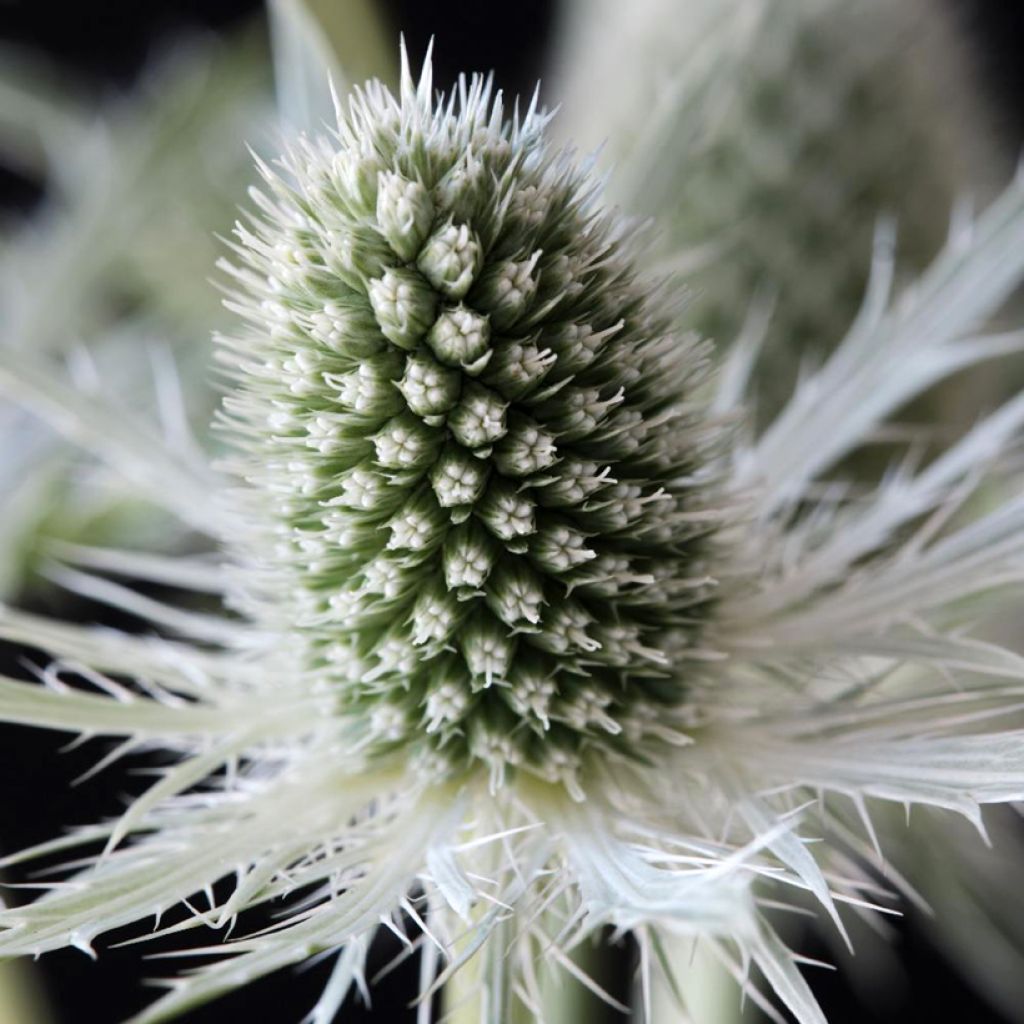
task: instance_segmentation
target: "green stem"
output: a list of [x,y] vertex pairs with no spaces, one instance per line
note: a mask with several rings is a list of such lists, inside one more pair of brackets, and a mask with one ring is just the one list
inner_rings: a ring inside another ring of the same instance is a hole
[[47,1024],[52,1019],[39,985],[35,970],[30,962],[24,960],[0,962],[0,1024]]
[[[690,1018],[697,1024],[738,1024],[743,1017],[735,982],[721,964],[703,945],[698,943],[695,950],[693,939],[668,935],[663,937],[665,952]],[[661,971],[655,970],[652,977],[651,1020],[644,1024],[676,1024],[680,1019],[680,1008],[676,997]]]
[[[455,975],[444,987],[443,1001],[448,1024],[536,1024],[537,1018],[511,991],[506,960],[510,926],[498,926],[484,950]],[[541,1018],[545,1024],[593,1024],[604,1019],[606,1008],[593,993],[551,960],[542,957],[537,969],[541,992]],[[607,948],[587,943],[574,949],[570,955],[573,963],[600,983]]]

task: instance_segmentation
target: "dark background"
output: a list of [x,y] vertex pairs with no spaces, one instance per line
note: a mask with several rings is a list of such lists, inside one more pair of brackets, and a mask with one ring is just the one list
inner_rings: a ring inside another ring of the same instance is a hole
[[[64,4],[0,0],[0,40],[41,48],[77,77],[83,76],[99,91],[127,85],[162,44],[180,34],[198,30],[227,31],[260,14],[261,4],[252,0],[113,0]],[[71,789],[67,781],[91,767],[106,748],[97,742],[66,751],[67,736],[6,728],[0,731],[0,788],[5,801],[0,819],[0,850],[6,853],[57,834],[69,823],[88,821],[118,813],[126,794],[140,790],[145,781],[130,774],[131,765]],[[557,10],[554,2],[519,0],[512,4],[474,0],[428,3],[419,0],[381,0],[393,27],[404,31],[413,55],[422,53],[430,36],[436,34],[435,75],[442,86],[463,70],[495,69],[499,82],[511,92],[529,90],[541,69],[543,48]],[[837,974],[814,970],[808,974],[832,1024],[967,1021],[979,1024],[1006,1024],[961,983],[955,970],[931,948],[921,921],[911,912],[901,925],[897,947],[909,979],[904,995],[888,1008],[866,1007]],[[151,948],[105,949],[97,963],[74,951],[43,956],[38,966],[56,1024],[114,1024],[139,1009],[153,994],[142,987],[141,978],[161,972],[161,965],[143,960]],[[957,12],[963,32],[977,52],[984,82],[998,108],[1000,125],[1010,139],[1024,139],[1024,4],[1016,0],[947,0]],[[329,970],[329,964],[279,973],[183,1018],[184,1024],[244,1021],[259,1024],[296,1024],[313,1004]],[[409,964],[376,989],[372,1016],[355,1006],[343,1015],[346,1021],[403,1022],[414,1018],[406,1003],[416,984],[415,966]],[[33,185],[0,167],[0,201],[9,209],[26,208],[38,197]],[[624,992],[632,954],[627,946],[612,953],[607,974],[619,977],[618,992]],[[113,621],[109,611],[83,606],[71,610],[82,619]],[[380,965],[397,950],[394,941],[382,940],[371,959]],[[587,1023],[622,1019],[596,1005]],[[0,658],[0,670],[12,671],[17,655],[7,650]],[[804,941],[802,951],[829,957]]]

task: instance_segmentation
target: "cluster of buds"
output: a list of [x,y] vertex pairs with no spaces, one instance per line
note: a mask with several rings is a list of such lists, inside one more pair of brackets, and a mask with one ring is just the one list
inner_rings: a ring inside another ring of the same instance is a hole
[[262,218],[238,229],[237,305],[250,323],[244,336],[223,343],[237,386],[225,402],[226,420],[240,451],[239,470],[259,497],[268,533],[253,592],[273,581],[267,616],[281,617],[281,594],[291,595],[286,628],[304,638],[308,670],[331,675],[340,713],[355,719],[363,748],[372,756],[414,751],[452,775],[483,761],[497,787],[511,765],[574,787],[585,752],[612,746],[629,755],[659,730],[640,728],[652,705],[678,705],[686,683],[676,663],[695,638],[709,594],[698,581],[710,518],[693,514],[705,499],[696,482],[709,438],[688,404],[706,361],[696,341],[673,333],[670,312],[656,291],[634,279],[634,232],[616,216],[593,208],[593,186],[566,156],[546,152],[541,136],[547,118],[534,109],[508,123],[484,80],[463,83],[458,114],[430,108],[428,80],[420,86],[420,103],[400,104],[374,85],[356,99],[335,145],[303,142],[284,162],[284,175],[263,168],[271,193],[260,197]]

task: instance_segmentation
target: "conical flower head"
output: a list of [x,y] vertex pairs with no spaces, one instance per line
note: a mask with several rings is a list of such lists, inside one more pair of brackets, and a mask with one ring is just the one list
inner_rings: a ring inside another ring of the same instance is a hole
[[245,291],[235,298],[251,329],[224,345],[237,388],[226,400],[226,419],[242,453],[239,465],[269,531],[251,593],[267,617],[281,618],[281,594],[288,595],[287,627],[306,638],[303,658],[336,687],[339,713],[353,716],[370,754],[418,751],[446,775],[485,761],[497,785],[510,765],[571,782],[586,748],[641,743],[653,708],[681,700],[684,684],[673,663],[692,642],[707,598],[700,566],[709,519],[696,484],[710,432],[689,406],[705,357],[693,340],[676,336],[657,290],[635,280],[633,232],[623,221],[594,207],[595,186],[567,154],[549,154],[542,139],[547,117],[535,109],[507,120],[486,79],[462,80],[452,100],[434,104],[429,73],[415,87],[406,70],[399,100],[375,83],[354,97],[333,141],[301,145],[283,161],[283,175],[263,169],[273,197],[258,196],[262,217],[237,232],[244,267],[231,269]]

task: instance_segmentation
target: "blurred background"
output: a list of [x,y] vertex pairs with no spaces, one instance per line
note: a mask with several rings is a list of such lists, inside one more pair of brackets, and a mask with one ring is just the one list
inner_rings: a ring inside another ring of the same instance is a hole
[[[714,0],[451,2],[338,0],[318,6],[328,12],[346,76],[394,75],[397,31],[403,31],[415,62],[435,37],[435,82],[446,88],[460,71],[493,69],[505,92],[529,94],[540,76],[543,100],[564,105],[562,131],[588,149],[608,139],[606,154],[620,175],[611,191],[627,210],[663,220],[667,259],[691,261],[700,293],[692,310],[695,324],[727,345],[771,264],[779,297],[776,348],[760,401],[768,411],[785,392],[806,349],[833,343],[856,306],[876,214],[897,214],[908,269],[925,260],[941,240],[951,199],[964,191],[984,196],[1010,173],[1024,138],[1024,7],[1014,0],[893,0],[913,14],[894,27],[873,9],[854,25],[828,0],[790,0],[787,23],[720,38]],[[280,49],[272,54],[263,5],[255,0],[109,0],[101,4],[0,1],[0,343],[68,360],[80,375],[127,387],[147,373],[138,353],[170,344],[182,368],[188,411],[202,425],[213,405],[206,339],[224,317],[209,277],[252,176],[246,144],[272,155],[283,131],[274,113],[274,59],[278,59],[277,95],[288,88]],[[909,904],[891,927],[892,963],[867,953],[853,963],[810,929],[791,933],[801,952],[842,964],[839,972],[808,972],[832,1024],[907,1021],[1024,1022],[1024,931],[1017,913],[1024,845],[1012,815],[994,829],[1008,837],[995,858],[963,864],[957,830],[942,826],[929,849],[905,852],[935,884],[924,896],[953,919],[936,933],[928,913]],[[67,609],[71,599],[48,584],[38,554],[46,541],[193,544],[116,494],[116,489],[11,408],[0,407],[0,597],[34,610]],[[0,735],[0,852],[7,854],[118,810],[146,784],[142,758],[129,759],[71,786],[110,749],[99,740],[67,748],[67,737],[4,727]],[[141,1008],[150,996],[142,980],[178,966],[146,957],[177,943],[104,949],[97,963],[71,950],[0,973],[0,1024],[114,1024]],[[328,967],[315,965],[271,977],[185,1017],[186,1024],[220,1021],[296,1022],[315,1001]],[[416,965],[406,961],[375,988],[372,1013],[353,1004],[345,1021],[411,1022]],[[613,994],[628,994],[634,962],[628,941],[603,954],[596,971]],[[133,628],[105,608],[77,600],[72,610],[79,619]],[[24,674],[33,653],[7,646],[0,653],[2,672]],[[707,95],[732,95],[734,114],[708,119]],[[594,1001],[580,1021],[622,1019]],[[383,939],[372,960],[383,967],[399,948]],[[6,882],[27,882],[27,869],[12,864]],[[690,139],[671,119],[700,124]],[[843,267],[821,255],[842,248]],[[112,935],[108,948],[140,932]],[[140,385],[138,402],[157,401]],[[99,354],[83,361],[83,343]]]

